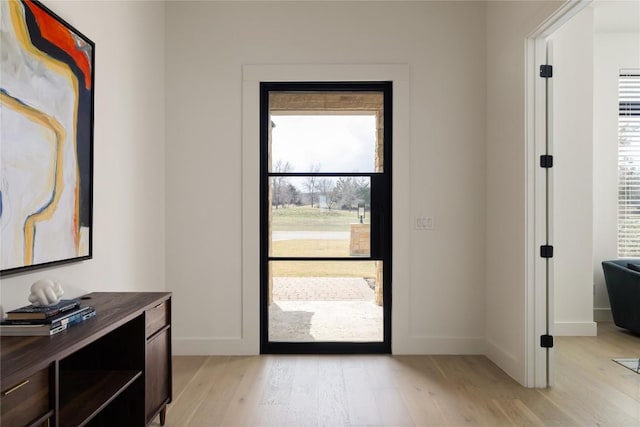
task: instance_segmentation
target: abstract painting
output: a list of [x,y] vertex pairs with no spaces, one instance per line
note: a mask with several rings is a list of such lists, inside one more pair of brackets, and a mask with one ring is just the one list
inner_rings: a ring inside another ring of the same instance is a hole
[[36,0],[0,0],[0,274],[4,275],[61,263],[92,258],[92,192],[94,77],[94,43]]

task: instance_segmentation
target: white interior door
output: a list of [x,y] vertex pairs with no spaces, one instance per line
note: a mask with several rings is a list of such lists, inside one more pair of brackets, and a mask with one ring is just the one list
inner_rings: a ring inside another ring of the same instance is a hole
[[527,342],[529,348],[528,355],[531,359],[528,363],[528,385],[537,388],[544,388],[550,385],[553,374],[552,351],[542,346],[542,337],[553,333],[553,263],[552,258],[543,257],[543,246],[552,245],[553,227],[551,223],[553,181],[552,168],[543,167],[543,156],[551,155],[552,142],[551,119],[553,114],[552,91],[551,79],[542,77],[542,65],[549,65],[551,55],[546,35],[534,38],[531,56],[533,60],[530,65],[532,74],[531,87],[533,94],[532,133],[531,137],[533,141],[529,155],[529,169],[532,180],[531,186],[533,211],[530,211],[532,226],[531,232],[533,237],[530,241],[530,278],[532,285],[530,312],[528,319],[531,325]]
[[[589,4],[591,0],[579,0],[575,2],[566,2],[533,32],[527,42],[527,189],[528,193],[527,226],[527,281],[527,309],[527,386],[542,388],[554,385],[554,347],[542,347],[542,336],[554,336],[556,323],[554,294],[555,290],[554,275],[562,248],[568,250],[558,240],[554,228],[562,226],[554,220],[554,212],[558,206],[553,203],[554,195],[558,201],[561,194],[557,193],[556,178],[560,177],[559,171],[564,171],[571,159],[561,161],[554,150],[554,118],[558,116],[554,108],[554,82],[562,70],[553,68],[551,79],[541,76],[541,65],[554,65],[554,51],[558,54],[558,45],[552,47],[550,37]],[[553,168],[542,167],[541,162],[544,155],[553,155]],[[542,257],[543,246],[553,246],[553,257]],[[567,99],[575,104],[575,100],[568,96]],[[556,85],[557,91],[565,86]]]
[[[554,336],[555,313],[554,308],[554,291],[555,287],[554,278],[554,257],[546,258],[546,297],[547,301],[546,326],[546,335]],[[554,171],[553,167],[544,168],[546,176],[546,235],[547,245],[554,246]],[[546,133],[545,138],[546,142],[545,146],[546,154],[553,156],[554,137],[554,131],[553,120],[554,114],[553,103],[553,78],[545,78],[546,91]],[[553,347],[543,349],[546,351],[546,380],[547,386],[553,385],[554,371],[554,351]],[[546,40],[546,65],[553,65],[553,40]]]

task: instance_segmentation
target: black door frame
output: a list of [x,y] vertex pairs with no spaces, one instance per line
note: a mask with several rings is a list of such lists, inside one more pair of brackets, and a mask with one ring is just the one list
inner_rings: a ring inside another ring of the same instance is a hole
[[[260,82],[260,353],[265,354],[342,354],[391,353],[391,344],[392,268],[391,261],[392,247],[391,186],[392,172],[392,82]],[[356,261],[383,261],[383,342],[275,342],[269,341],[268,332],[268,287],[269,261],[339,261],[343,262]],[[360,173],[274,173],[268,171],[268,152],[269,130],[271,123],[269,112],[269,93],[278,91],[297,92],[383,92],[383,150],[384,172]],[[270,257],[268,252],[269,238],[269,178],[275,176],[310,176],[327,177],[346,176],[371,177],[371,253],[369,257],[348,258]]]

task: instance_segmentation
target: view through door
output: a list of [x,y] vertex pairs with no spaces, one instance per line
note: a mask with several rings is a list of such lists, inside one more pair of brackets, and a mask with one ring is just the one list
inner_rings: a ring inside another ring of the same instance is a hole
[[266,353],[343,353],[390,352],[391,266],[390,150],[391,120],[391,82],[334,83],[261,83],[261,352]]

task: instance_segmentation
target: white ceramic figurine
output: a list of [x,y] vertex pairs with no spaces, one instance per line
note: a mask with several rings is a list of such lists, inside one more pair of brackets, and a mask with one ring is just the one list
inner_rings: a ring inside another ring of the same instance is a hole
[[49,279],[41,279],[32,284],[30,289],[31,293],[27,299],[35,306],[44,306],[57,304],[64,292],[61,285]]

